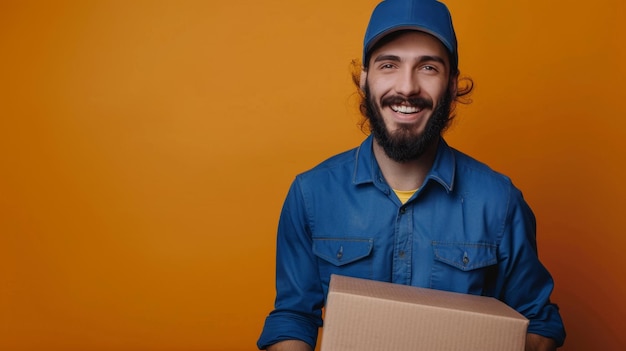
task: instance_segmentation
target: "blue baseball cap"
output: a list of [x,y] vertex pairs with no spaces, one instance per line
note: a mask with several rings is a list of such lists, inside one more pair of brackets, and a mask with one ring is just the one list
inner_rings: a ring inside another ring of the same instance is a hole
[[370,52],[380,39],[394,32],[402,30],[415,30],[428,33],[440,40],[450,53],[451,67],[456,69],[458,65],[457,41],[450,13],[445,4],[435,0],[385,0],[377,5],[372,14],[365,34],[363,52],[363,64],[367,67]]

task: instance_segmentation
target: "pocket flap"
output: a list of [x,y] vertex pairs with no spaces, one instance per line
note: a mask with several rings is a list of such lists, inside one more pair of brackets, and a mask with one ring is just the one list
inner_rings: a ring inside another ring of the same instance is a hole
[[495,244],[481,243],[460,243],[438,242],[432,242],[435,259],[464,271],[468,271],[481,268],[492,265],[497,264],[497,247]]
[[344,238],[313,238],[313,251],[315,255],[336,266],[341,266],[361,259],[370,255],[373,245],[373,239],[364,239],[352,238],[348,239]]

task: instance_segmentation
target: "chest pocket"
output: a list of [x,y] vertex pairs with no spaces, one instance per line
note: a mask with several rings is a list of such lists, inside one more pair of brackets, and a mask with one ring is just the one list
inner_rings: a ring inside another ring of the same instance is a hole
[[488,243],[466,243],[432,242],[432,246],[435,260],[431,277],[431,288],[481,295],[491,295],[495,284],[495,280],[497,273],[497,265],[498,261],[497,252],[497,245]]
[[372,279],[373,275],[372,253],[373,243],[373,239],[365,238],[313,238],[313,253],[319,258],[318,263],[321,279],[327,283],[331,274],[336,274],[362,278]]

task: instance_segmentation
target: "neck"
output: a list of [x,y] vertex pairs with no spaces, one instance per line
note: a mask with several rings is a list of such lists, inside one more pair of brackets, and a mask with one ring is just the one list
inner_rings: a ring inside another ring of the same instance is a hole
[[421,187],[434,162],[439,140],[434,143],[417,159],[401,163],[389,158],[382,147],[374,139],[373,148],[374,155],[387,182],[393,189],[404,191],[417,189]]

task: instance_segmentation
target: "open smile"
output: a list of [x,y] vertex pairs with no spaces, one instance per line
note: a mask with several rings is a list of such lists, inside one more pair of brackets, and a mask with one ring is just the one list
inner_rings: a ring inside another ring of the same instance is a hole
[[391,110],[392,110],[397,113],[406,114],[411,114],[418,113],[422,111],[422,109],[416,106],[408,105],[390,105]]

